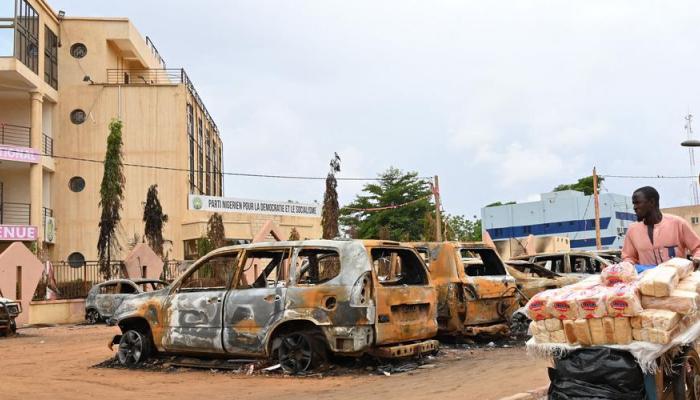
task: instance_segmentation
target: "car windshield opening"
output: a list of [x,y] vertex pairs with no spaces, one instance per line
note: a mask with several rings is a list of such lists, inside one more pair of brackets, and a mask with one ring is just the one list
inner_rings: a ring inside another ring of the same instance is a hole
[[411,285],[424,285],[428,283],[427,271],[419,257],[414,252],[404,249],[382,248],[372,248],[371,253],[374,270],[381,285],[386,286]]
[[459,252],[464,268],[466,276],[493,276],[506,275],[505,268],[500,258],[493,249],[483,248],[469,248],[471,249],[462,248]]

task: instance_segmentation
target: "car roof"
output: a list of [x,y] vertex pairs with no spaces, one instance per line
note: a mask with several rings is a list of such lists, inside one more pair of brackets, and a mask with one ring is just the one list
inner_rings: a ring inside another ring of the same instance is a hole
[[280,241],[261,242],[228,246],[222,247],[212,251],[208,255],[213,255],[227,252],[238,249],[242,250],[247,249],[257,249],[295,247],[303,246],[312,247],[321,247],[342,249],[360,245],[364,247],[376,247],[380,246],[399,247],[407,247],[396,241],[382,240],[368,240],[346,239],[335,239],[331,240],[320,239],[316,240]]
[[136,278],[138,279],[134,279],[131,281],[137,284],[148,283],[156,282],[154,283],[162,283],[167,285],[168,283],[162,280],[158,279],[140,278]]

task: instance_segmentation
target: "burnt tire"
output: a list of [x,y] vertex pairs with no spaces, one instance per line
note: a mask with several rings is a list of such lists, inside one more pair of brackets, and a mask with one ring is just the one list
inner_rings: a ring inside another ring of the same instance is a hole
[[323,335],[319,332],[307,331],[292,332],[283,334],[279,337],[279,344],[276,351],[278,362],[285,373],[292,374],[302,374],[311,372],[323,365],[326,360],[327,353]]
[[86,316],[86,320],[88,324],[95,324],[100,323],[102,319],[98,311],[94,309],[91,309],[87,311]]
[[17,330],[17,327],[16,322],[14,318],[11,318],[10,320],[8,333],[7,334],[8,336],[15,335]]
[[122,365],[131,368],[138,366],[142,363],[152,354],[153,348],[150,336],[136,330],[129,330],[122,335],[117,352],[117,358]]

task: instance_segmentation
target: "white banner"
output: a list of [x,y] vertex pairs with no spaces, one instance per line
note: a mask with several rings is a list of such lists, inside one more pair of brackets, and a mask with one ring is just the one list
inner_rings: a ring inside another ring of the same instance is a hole
[[259,200],[234,198],[229,198],[199,195],[189,195],[189,209],[200,211],[231,212],[276,215],[283,215],[313,217],[321,217],[321,205],[314,203],[310,204]]

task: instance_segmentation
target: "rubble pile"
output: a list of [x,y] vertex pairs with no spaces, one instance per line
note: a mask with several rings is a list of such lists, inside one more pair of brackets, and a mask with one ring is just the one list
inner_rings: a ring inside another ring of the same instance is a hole
[[688,259],[675,258],[638,275],[634,265],[625,262],[609,266],[602,271],[600,276],[594,276],[576,284],[539,293],[528,302],[526,309],[531,321],[530,332],[536,343],[564,343],[583,346],[617,344],[624,345],[637,341],[666,344],[697,321],[697,311],[700,304],[700,272],[693,272],[693,263]]

